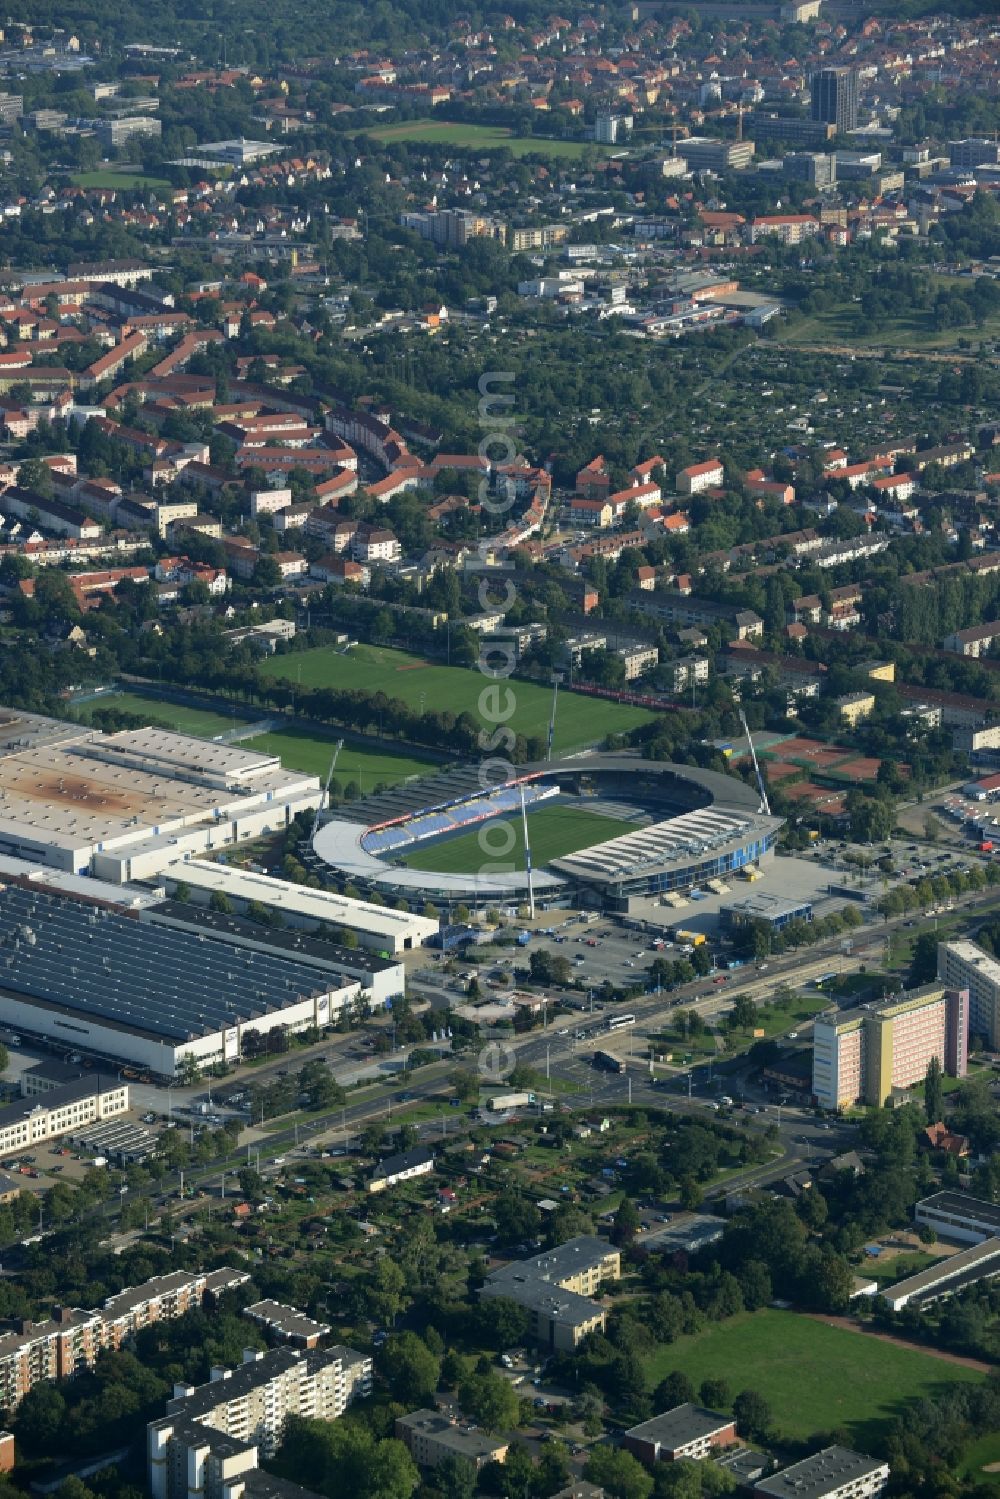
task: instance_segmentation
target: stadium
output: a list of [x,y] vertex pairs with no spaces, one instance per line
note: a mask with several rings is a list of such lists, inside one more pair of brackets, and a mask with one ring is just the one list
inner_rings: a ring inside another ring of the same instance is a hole
[[[557,762],[527,766],[506,783],[483,790],[476,767],[424,777],[338,809],[316,832],[311,853],[315,869],[328,877],[331,869],[352,883],[384,897],[466,903],[473,906],[522,904],[531,893],[543,904],[583,903],[627,911],[630,898],[685,889],[759,861],[772,849],[782,820],[762,811],[758,792],[734,777],[694,767],[645,760],[634,754],[584,754]],[[521,828],[527,823],[529,859]]]

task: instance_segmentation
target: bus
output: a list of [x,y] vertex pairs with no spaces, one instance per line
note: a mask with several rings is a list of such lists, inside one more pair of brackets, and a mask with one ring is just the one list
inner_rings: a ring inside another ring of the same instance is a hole
[[614,1031],[634,1025],[636,1022],[636,1018],[634,1014],[624,1014],[611,1017],[607,1022],[607,1030]]
[[621,1074],[625,1072],[625,1064],[623,1060],[603,1050],[597,1050],[594,1054],[593,1063],[599,1069]]

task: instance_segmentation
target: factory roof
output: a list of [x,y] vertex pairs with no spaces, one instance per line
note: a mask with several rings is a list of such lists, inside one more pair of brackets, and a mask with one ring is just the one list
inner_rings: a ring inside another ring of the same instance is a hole
[[300,961],[352,973],[363,972],[371,976],[399,967],[398,963],[363,948],[347,948],[300,929],[263,926],[249,919],[215,911],[209,908],[175,900],[167,900],[155,905],[142,919],[153,924],[181,924],[187,927],[200,929],[214,936],[256,941]]
[[144,1034],[184,1041],[291,1006],[305,998],[330,991],[329,981],[315,969],[288,959],[175,930],[150,926],[127,916],[62,897],[10,886],[0,889],[0,988],[119,1024]]

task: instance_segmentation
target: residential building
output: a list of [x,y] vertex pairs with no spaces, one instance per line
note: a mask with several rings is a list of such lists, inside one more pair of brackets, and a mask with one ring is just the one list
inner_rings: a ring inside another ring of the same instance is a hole
[[1000,1206],[958,1191],[942,1191],[918,1202],[914,1209],[915,1223],[934,1229],[942,1238],[968,1243],[978,1243],[1000,1236]]
[[678,693],[689,689],[695,684],[709,681],[709,661],[706,657],[689,656],[669,662],[665,668],[672,692]]
[[821,225],[817,219],[807,214],[774,214],[755,216],[750,225],[750,243],[755,244],[765,237],[774,236],[786,245],[796,245],[819,234]]
[[938,983],[835,1014],[818,1016],[814,1023],[812,1090],[819,1106],[835,1111],[862,1102],[877,1107],[885,1106],[895,1089],[906,1089],[922,1081],[933,1056],[948,1076],[965,1077],[967,1062],[969,1002],[968,989],[947,988]]
[[619,647],[615,653],[623,660],[625,671],[625,681],[630,682],[636,680],[658,664],[659,654],[657,647],[638,644]]
[[392,1155],[377,1165],[368,1183],[368,1191],[373,1194],[383,1191],[403,1181],[407,1181],[431,1173],[434,1169],[434,1155],[427,1147],[419,1146],[410,1150]]
[[723,1415],[691,1403],[684,1403],[663,1414],[641,1423],[627,1430],[623,1438],[623,1446],[641,1461],[650,1464],[658,1460],[675,1460],[682,1459],[701,1460],[711,1455],[715,1449],[733,1445],[737,1439],[734,1416]]
[[455,1457],[470,1463],[478,1471],[489,1462],[504,1462],[509,1448],[509,1438],[492,1437],[470,1424],[456,1422],[441,1412],[433,1409],[420,1409],[395,1419],[395,1436],[404,1442],[414,1460],[419,1466],[432,1468],[446,1458]]
[[535,1340],[553,1350],[571,1351],[592,1331],[604,1329],[606,1317],[603,1308],[590,1299],[603,1282],[620,1278],[620,1253],[606,1242],[591,1236],[580,1236],[530,1260],[511,1263],[492,1273],[480,1291],[482,1297],[508,1297],[524,1307],[532,1317],[532,1334]]
[[329,1326],[316,1321],[295,1308],[267,1298],[243,1308],[243,1315],[261,1327],[277,1341],[297,1348],[312,1349],[332,1330]]
[[853,68],[842,66],[832,66],[820,69],[812,75],[810,82],[812,120],[833,125],[839,135],[858,128],[858,74]]
[[876,701],[874,694],[862,691],[856,691],[841,696],[836,699],[836,705],[842,719],[853,728],[870,716],[874,710]]
[[724,481],[724,469],[720,460],[714,459],[692,465],[678,473],[675,482],[676,491],[686,495],[693,495],[707,488],[721,486]]
[[834,1444],[790,1467],[755,1484],[752,1492],[763,1499],[875,1499],[885,1490],[890,1471],[888,1463]]
[[264,1354],[248,1351],[237,1369],[213,1368],[211,1382],[196,1389],[180,1385],[167,1405],[167,1415],[147,1426],[148,1477],[153,1499],[213,1499],[213,1467],[222,1457],[256,1468],[258,1454],[269,1457],[278,1447],[289,1415],[325,1420],[338,1419],[353,1400],[371,1392],[372,1359],[339,1345],[328,1350],[304,1352],[281,1348]]
[[938,977],[950,988],[967,990],[969,995],[969,1034],[982,1038],[987,1046],[995,1050],[1000,1047],[1000,962],[971,940],[962,939],[938,943]]
[[215,1297],[250,1281],[248,1272],[226,1268],[215,1272],[191,1272],[182,1270],[155,1277],[138,1286],[128,1288],[106,1299],[101,1314],[103,1324],[102,1341],[104,1346],[116,1349],[142,1329],[161,1321],[178,1317],[193,1309],[200,1309],[207,1295]]
[[15,1330],[0,1336],[0,1403],[7,1412],[13,1410],[33,1386],[41,1381],[68,1378],[93,1364],[102,1346],[102,1318],[100,1312],[61,1308],[52,1319],[39,1323],[23,1320],[15,1323]]
[[1000,637],[1000,621],[992,621],[954,632],[943,639],[942,644],[943,649],[967,657],[977,658],[992,651],[994,644]]

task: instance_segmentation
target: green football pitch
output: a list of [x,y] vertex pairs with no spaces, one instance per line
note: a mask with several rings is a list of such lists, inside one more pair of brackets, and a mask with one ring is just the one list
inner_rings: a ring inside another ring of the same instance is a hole
[[[476,873],[489,864],[508,863],[518,870],[523,869],[525,862],[522,823],[520,813],[482,823],[469,831],[413,851],[403,862],[411,867],[437,873]],[[566,805],[554,805],[527,813],[533,867],[540,868],[552,860],[635,830],[638,824],[614,819]],[[501,830],[508,826],[514,837],[509,850],[505,847],[508,839]],[[480,839],[481,833],[486,833],[486,849]]]
[[[418,656],[390,648],[359,644],[345,654],[329,646],[271,657],[262,667],[264,674],[296,681],[303,686],[381,692],[419,709],[470,713],[487,728],[478,704],[483,691],[508,688],[517,701],[510,723],[517,733],[546,738],[553,694],[547,686],[512,679],[497,685],[476,670],[428,663]],[[609,733],[623,732],[654,720],[656,715],[648,710],[568,691],[559,691],[554,748],[562,753],[599,743]]]

